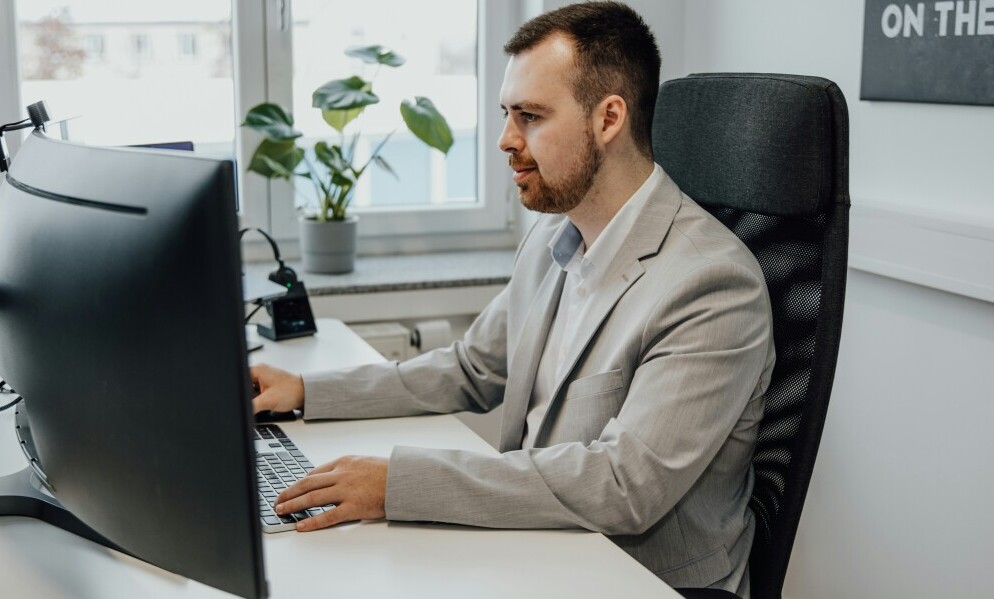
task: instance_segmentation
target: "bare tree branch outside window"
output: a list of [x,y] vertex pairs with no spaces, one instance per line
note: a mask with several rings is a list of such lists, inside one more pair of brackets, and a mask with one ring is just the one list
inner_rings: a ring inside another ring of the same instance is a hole
[[29,80],[62,80],[79,78],[83,72],[83,65],[86,55],[80,36],[70,25],[71,19],[68,9],[64,9],[41,19],[33,25],[35,42],[38,51],[34,61],[26,66],[23,77]]

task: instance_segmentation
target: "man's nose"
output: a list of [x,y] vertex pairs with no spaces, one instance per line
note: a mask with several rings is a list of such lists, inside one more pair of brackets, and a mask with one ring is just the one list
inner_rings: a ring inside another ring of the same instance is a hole
[[505,120],[503,131],[498,141],[501,151],[511,154],[515,154],[521,151],[522,147],[522,139],[512,119],[509,115]]

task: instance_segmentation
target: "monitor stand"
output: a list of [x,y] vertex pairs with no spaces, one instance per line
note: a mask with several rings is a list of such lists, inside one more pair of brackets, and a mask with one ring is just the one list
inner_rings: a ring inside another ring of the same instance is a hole
[[40,480],[30,467],[25,467],[23,470],[0,478],[0,516],[23,516],[37,519],[109,548],[128,554],[128,552],[104,537],[85,524],[45,491]]

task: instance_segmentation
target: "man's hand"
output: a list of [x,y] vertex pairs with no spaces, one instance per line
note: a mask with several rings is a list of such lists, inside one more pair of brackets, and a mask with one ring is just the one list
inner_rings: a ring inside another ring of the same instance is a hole
[[268,410],[276,412],[289,412],[303,407],[304,399],[304,385],[300,376],[266,365],[257,365],[250,368],[252,382],[258,393],[253,399],[253,412],[257,413]]
[[297,531],[313,531],[343,522],[367,519],[380,519],[385,517],[385,495],[389,460],[385,458],[356,456],[346,456],[312,470],[304,478],[282,492],[276,499],[276,511],[280,516],[301,511],[309,508],[333,504],[335,508],[297,523]]

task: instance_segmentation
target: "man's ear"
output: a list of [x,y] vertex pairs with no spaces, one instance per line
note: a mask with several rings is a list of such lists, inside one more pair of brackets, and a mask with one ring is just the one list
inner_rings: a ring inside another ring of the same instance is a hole
[[603,145],[607,145],[628,127],[628,114],[627,105],[624,99],[617,95],[611,95],[604,98],[595,109],[595,134],[600,140]]

